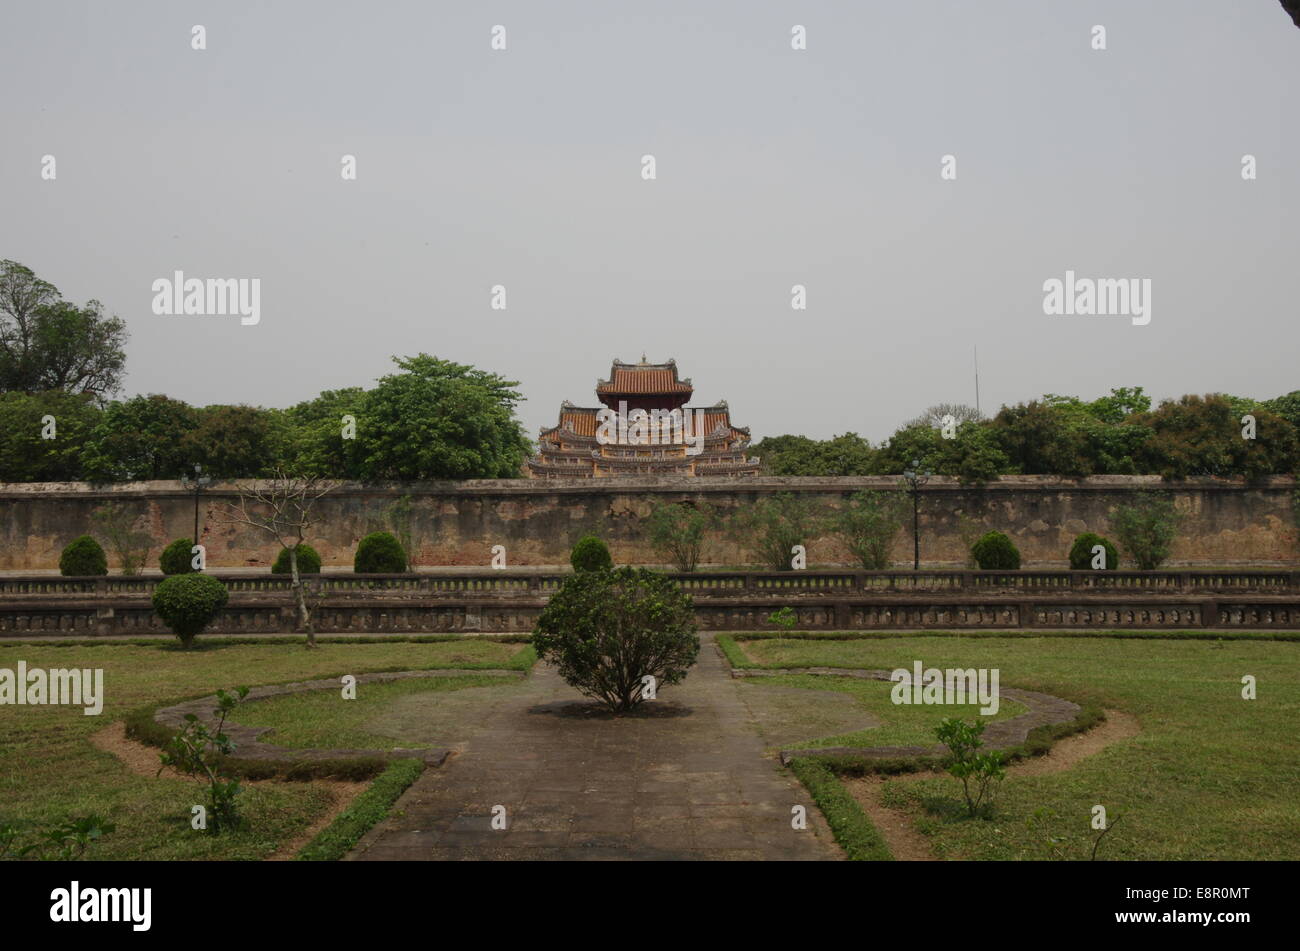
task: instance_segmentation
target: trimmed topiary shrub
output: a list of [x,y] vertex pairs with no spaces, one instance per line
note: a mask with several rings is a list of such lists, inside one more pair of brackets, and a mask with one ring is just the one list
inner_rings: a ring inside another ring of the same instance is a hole
[[194,639],[213,619],[221,608],[227,603],[228,593],[226,586],[214,577],[201,573],[171,575],[157,585],[152,596],[152,604],[157,614],[179,638],[186,649],[191,647]]
[[656,699],[657,689],[681,682],[696,660],[700,645],[696,630],[692,599],[671,579],[652,570],[622,567],[606,571],[580,570],[567,577],[541,613],[531,642],[539,657],[555,664],[564,680],[585,695],[598,699],[615,712],[624,712],[646,700]]
[[405,552],[397,538],[389,532],[380,531],[371,533],[363,538],[358,546],[354,560],[354,572],[366,574],[381,574],[402,573],[407,570],[407,562]]
[[[296,546],[297,550],[297,565],[299,574],[319,574],[321,569],[321,560],[317,551],[309,545],[303,543]],[[272,567],[272,574],[292,574],[292,567],[290,561],[290,548],[282,548]]]
[[59,566],[61,575],[73,577],[103,576],[108,574],[106,554],[103,548],[95,539],[88,535],[84,535],[75,539],[64,548],[60,558]]
[[613,561],[607,546],[602,540],[593,535],[586,535],[577,542],[571,552],[571,565],[576,572],[588,571],[601,571],[613,568]]
[[166,576],[191,573],[197,570],[193,566],[193,542],[190,538],[175,539],[163,551],[159,560],[160,568]]
[[[1116,546],[1107,539],[1094,533],[1088,532],[1077,536],[1069,552],[1070,567],[1074,570],[1116,570],[1119,566],[1119,558]],[[1099,568],[1093,567],[1094,550],[1099,544],[1104,550],[1104,564]]]
[[982,536],[972,547],[972,554],[981,570],[1012,570],[1019,569],[1021,562],[1020,553],[1009,537],[1003,533],[996,531],[991,531]]

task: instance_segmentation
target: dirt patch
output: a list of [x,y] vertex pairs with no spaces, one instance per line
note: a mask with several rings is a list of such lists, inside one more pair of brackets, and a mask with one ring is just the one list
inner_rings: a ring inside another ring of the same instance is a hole
[[1106,720],[1085,733],[1072,735],[1056,742],[1047,754],[1024,760],[1007,768],[1010,776],[1033,776],[1050,774],[1071,768],[1082,760],[1113,744],[1137,735],[1141,730],[1138,718],[1120,711],[1106,710]]
[[[843,784],[857,800],[881,834],[895,858],[902,861],[923,861],[935,859],[929,839],[914,829],[909,812],[884,806],[882,788],[885,781],[910,782],[932,774],[920,774],[890,777],[872,776],[842,779]],[[1067,737],[1056,742],[1047,754],[1022,761],[1007,767],[1008,776],[1039,776],[1062,772],[1071,768],[1084,759],[1116,743],[1140,734],[1140,724],[1136,717],[1120,711],[1106,710],[1106,720],[1087,732]]]
[[901,861],[929,861],[935,858],[929,839],[914,829],[907,812],[887,807],[882,803],[882,787],[887,778],[880,775],[841,780],[859,803],[883,838],[895,859]]
[[332,798],[331,806],[322,815],[297,837],[282,844],[278,850],[266,858],[267,861],[285,861],[294,859],[298,852],[331,823],[341,813],[369,786],[368,782],[352,782],[332,780],[316,780],[313,784],[328,791]]
[[[118,721],[90,736],[92,745],[115,756],[134,773],[143,776],[176,779],[192,779],[186,775],[168,767],[159,773],[159,749],[136,741],[126,736],[124,721]],[[325,790],[331,795],[331,805],[322,815],[297,837],[282,844],[278,850],[266,858],[269,861],[293,860],[297,852],[332,822],[370,784],[364,781],[354,782],[330,780],[316,780],[312,784]],[[242,785],[255,786],[277,781],[273,780],[252,781],[244,780]]]
[[93,734],[90,738],[92,745],[101,750],[113,754],[133,772],[143,776],[176,779],[191,778],[169,767],[159,772],[161,750],[128,738],[125,731],[125,722],[120,720]]

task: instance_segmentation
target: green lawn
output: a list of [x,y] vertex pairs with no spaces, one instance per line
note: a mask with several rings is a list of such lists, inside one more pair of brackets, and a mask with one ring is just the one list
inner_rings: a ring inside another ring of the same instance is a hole
[[214,837],[189,829],[189,806],[204,801],[194,781],[137,776],[112,754],[93,747],[89,737],[136,708],[213,692],[216,688],[274,683],[396,669],[530,667],[534,657],[531,648],[519,644],[467,639],[451,642],[329,643],[309,652],[300,642],[216,645],[186,653],[168,641],[145,645],[102,642],[94,646],[0,641],[0,667],[15,668],[21,659],[31,668],[91,667],[104,669],[104,710],[100,716],[85,716],[79,706],[0,706],[0,825],[47,826],[72,817],[98,812],[117,828],[92,846],[86,857],[104,859],[262,859],[300,834],[327,809],[330,799],[324,788],[314,783],[272,782],[249,787],[240,801],[249,821],[244,831]]
[[[1006,637],[912,636],[850,640],[780,638],[739,642],[751,661],[763,667],[833,666],[884,669],[909,666],[916,658],[933,667],[998,667],[1002,685],[1027,688],[1127,712],[1140,720],[1142,733],[1108,748],[1062,773],[1031,777],[1010,777],[997,789],[995,818],[990,821],[955,818],[950,804],[959,793],[958,781],[945,776],[889,780],[885,788],[886,803],[908,810],[941,857],[981,859],[1087,858],[1095,832],[1088,826],[1094,804],[1124,817],[1100,846],[1099,859],[1300,859],[1300,739],[1300,643],[1227,636],[1222,640],[1136,639],[1015,635]],[[1249,673],[1258,680],[1258,700],[1243,700],[1241,678]]]
[[[400,728],[403,718],[393,711],[394,704],[403,698],[437,702],[445,694],[476,688],[476,695],[489,691],[494,694],[517,687],[521,682],[513,677],[468,674],[463,676],[406,679],[384,683],[360,684],[356,700],[342,700],[338,690],[317,690],[278,697],[245,705],[236,710],[232,720],[245,725],[273,728],[274,733],[262,736],[267,743],[292,748],[344,748],[385,750],[418,745],[424,737],[405,738],[403,730],[391,730],[395,720]],[[447,743],[456,740],[454,725],[448,724]]]
[[[945,718],[981,719],[986,723],[1025,713],[1025,706],[1002,697],[996,714],[982,716],[979,704],[913,705],[893,704],[890,693],[895,685],[889,682],[845,677],[809,675],[781,675],[771,677],[747,678],[741,682],[761,691],[766,686],[798,687],[811,691],[829,691],[850,695],[864,713],[880,721],[879,726],[823,737],[810,736],[797,743],[798,748],[818,748],[834,746],[870,747],[889,746],[932,746],[936,744],[934,729]],[[809,708],[816,708],[815,695],[810,695]],[[793,748],[796,744],[782,744]]]

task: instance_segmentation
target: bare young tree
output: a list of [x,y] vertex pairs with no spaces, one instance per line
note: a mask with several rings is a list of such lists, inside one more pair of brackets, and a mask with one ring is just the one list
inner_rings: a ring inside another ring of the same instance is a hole
[[281,468],[268,480],[259,480],[241,490],[239,504],[226,503],[217,518],[223,523],[248,525],[271,535],[289,554],[293,589],[297,605],[300,629],[306,631],[309,649],[316,646],[315,634],[304,585],[298,566],[298,546],[302,544],[314,519],[312,510],[316,502],[331,490],[321,478],[290,475]]
[[123,576],[138,576],[146,562],[153,545],[152,536],[137,528],[143,517],[131,511],[126,505],[115,502],[110,502],[96,508],[91,515],[96,526],[119,558]]

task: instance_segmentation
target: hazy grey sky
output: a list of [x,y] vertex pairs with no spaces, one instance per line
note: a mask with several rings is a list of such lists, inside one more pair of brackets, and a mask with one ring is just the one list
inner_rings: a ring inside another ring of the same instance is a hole
[[[190,401],[285,405],[389,372],[391,355],[426,351],[520,380],[529,434],[554,422],[561,399],[588,405],[612,358],[676,359],[703,403],[725,398],[755,437],[792,431],[820,438],[851,430],[878,440],[933,402],[973,402],[972,346],[979,345],[984,410],[1054,391],[1092,398],[1114,386],[1142,384],[1157,397],[1218,390],[1265,398],[1298,388],[1296,224],[1300,210],[1300,34],[1275,0],[811,2],[82,3],[6,1],[0,11],[0,256],[20,260],[76,301],[97,297],[130,327],[126,393],[161,392]],[[1043,315],[1043,282],[1073,268],[1080,276],[1151,278],[1152,322]],[[261,278],[261,321],[153,315],[151,282],[178,269],[188,276]],[[790,287],[807,285],[808,310],[791,310]],[[489,309],[492,285],[506,285],[508,310]],[[940,181],[942,155],[956,155],[957,181]],[[342,155],[357,156],[357,181],[340,178]],[[1241,157],[1257,156],[1258,180],[1242,181]],[[642,181],[641,155],[655,155],[658,180]],[[489,49],[493,25],[505,25],[508,49]],[[206,27],[207,50],[190,49],[192,25]],[[1092,25],[1105,25],[1107,50],[1091,50]],[[807,27],[807,50],[791,50],[793,25]],[[57,158],[57,180],[40,178],[45,154]]]

